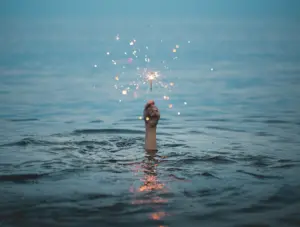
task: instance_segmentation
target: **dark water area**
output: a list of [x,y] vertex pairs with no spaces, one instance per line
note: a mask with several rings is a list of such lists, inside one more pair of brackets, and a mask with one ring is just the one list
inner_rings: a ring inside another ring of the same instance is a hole
[[[67,21],[12,21],[2,27],[0,63],[0,226],[192,226],[256,227],[279,226],[300,226],[300,120],[299,116],[300,82],[300,33],[298,24],[293,21],[276,20],[260,21],[255,20],[235,21],[166,21],[162,23],[145,21],[125,22],[127,27],[106,22],[80,23]],[[153,92],[147,90],[147,84],[142,84],[137,96],[122,94],[120,89],[115,89],[115,76],[120,75],[119,85],[125,87],[137,78],[136,67],[145,67],[160,71],[166,83],[175,83],[171,91],[154,83]],[[154,99],[162,115],[157,129],[158,153],[148,153],[143,150],[144,138],[144,124],[139,118],[147,99]],[[133,52],[128,42],[135,38],[141,54],[130,64],[124,63],[124,52]],[[145,63],[144,54],[146,45],[151,62]],[[180,45],[175,56],[172,50],[176,44]],[[120,37],[119,43],[114,39],[118,33]],[[112,58],[117,61],[116,65],[111,63]],[[169,96],[169,100],[164,99],[165,94]],[[161,63],[166,60],[167,66]]]

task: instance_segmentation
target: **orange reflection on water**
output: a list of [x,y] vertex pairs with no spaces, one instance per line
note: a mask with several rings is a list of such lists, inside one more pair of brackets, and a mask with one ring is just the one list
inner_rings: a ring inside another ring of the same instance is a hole
[[145,175],[144,185],[140,186],[139,190],[140,192],[156,190],[160,190],[164,188],[164,184],[160,183],[158,183],[156,176],[150,175],[146,176]]
[[154,220],[160,220],[167,215],[166,212],[154,212],[156,213],[152,213],[150,216],[151,219]]

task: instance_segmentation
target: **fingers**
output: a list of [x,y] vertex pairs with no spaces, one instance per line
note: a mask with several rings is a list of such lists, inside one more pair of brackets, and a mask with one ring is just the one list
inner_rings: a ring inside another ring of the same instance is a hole
[[144,109],[146,109],[150,107],[151,105],[155,105],[155,102],[153,100],[149,100],[146,104]]

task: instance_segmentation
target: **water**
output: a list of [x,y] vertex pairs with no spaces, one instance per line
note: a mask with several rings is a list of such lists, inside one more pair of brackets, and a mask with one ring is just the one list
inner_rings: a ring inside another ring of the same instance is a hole
[[[300,194],[300,154],[299,83],[300,63],[299,26],[295,21],[275,20],[269,19],[264,21],[256,20],[213,20],[118,21],[21,21],[15,20],[2,24],[1,51],[0,118],[0,226],[212,226],[299,226]],[[132,92],[125,96],[114,88],[116,75],[121,75],[119,83],[125,85],[136,78],[136,66],[161,70],[165,83],[174,82],[172,92],[153,84],[153,93],[147,92],[147,85],[142,85],[137,97],[132,97]],[[143,123],[140,119],[146,99],[154,99],[162,115],[157,131],[159,151],[155,154],[145,153],[143,149],[144,129]],[[147,65],[142,54],[123,70],[124,51],[130,52],[129,41],[135,38],[140,48],[149,47],[148,55],[153,60]],[[178,59],[173,60],[172,49],[176,44],[180,45],[176,55]],[[162,60],[167,60],[169,69],[163,68]],[[113,65],[111,59],[119,60],[121,64]],[[114,38],[118,33],[121,37],[118,43]],[[171,100],[164,100],[163,95],[169,95]]]

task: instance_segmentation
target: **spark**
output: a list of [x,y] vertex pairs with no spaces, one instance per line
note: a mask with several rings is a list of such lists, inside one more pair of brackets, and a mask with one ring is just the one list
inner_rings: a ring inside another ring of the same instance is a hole
[[177,51],[174,47],[173,52],[174,53],[178,52]]
[[108,55],[110,55],[110,52],[105,53]]
[[146,121],[149,121],[151,119],[148,117],[146,117]]
[[123,90],[122,93],[123,95],[127,95],[127,90]]

